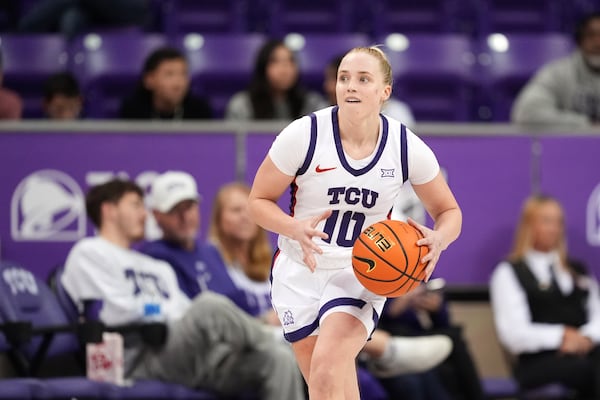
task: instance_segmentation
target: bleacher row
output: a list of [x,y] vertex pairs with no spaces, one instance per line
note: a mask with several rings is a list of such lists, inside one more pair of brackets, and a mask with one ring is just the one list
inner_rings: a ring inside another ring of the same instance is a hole
[[[391,34],[373,38],[361,33],[288,34],[285,42],[296,52],[303,84],[314,90],[321,91],[325,66],[334,57],[356,46],[383,44],[394,70],[394,95],[410,105],[418,121],[507,121],[512,103],[519,90],[538,68],[549,61],[569,54],[575,46],[571,36],[562,33],[492,35],[482,39],[474,39],[462,34]],[[86,104],[85,117],[90,118],[115,118],[121,100],[132,91],[139,79],[144,58],[157,47],[168,44],[182,50],[188,59],[192,91],[209,99],[217,118],[222,118],[228,100],[235,93],[248,85],[257,51],[268,36],[260,33],[232,34],[186,34],[174,36],[137,32],[84,34],[69,42],[59,35],[28,35],[0,34],[0,46],[4,60],[4,85],[20,94],[25,101],[24,118],[36,118],[41,116],[43,82],[53,73],[63,70],[72,70],[82,86]]]
[[[227,32],[231,33],[262,32],[274,35],[282,35],[288,32],[360,32],[375,36],[395,31],[437,33],[464,33],[474,36],[484,37],[493,32],[571,32],[576,20],[582,15],[598,8],[599,0],[405,0],[401,1],[387,0],[269,0],[148,0],[150,10],[147,24],[143,28],[147,31],[164,33],[169,35],[191,32]],[[32,9],[40,0],[21,0],[0,14],[0,31],[8,31],[10,27],[15,27],[15,21]]]

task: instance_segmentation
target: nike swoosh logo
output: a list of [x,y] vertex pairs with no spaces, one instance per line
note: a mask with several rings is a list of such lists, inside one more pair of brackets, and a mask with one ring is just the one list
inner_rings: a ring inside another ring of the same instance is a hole
[[356,256],[354,256],[355,259],[362,262],[366,263],[369,266],[366,272],[367,273],[371,272],[375,267],[375,261],[369,259]]
[[337,167],[324,168],[320,168],[320,164],[319,166],[318,164],[315,170],[318,174],[319,173],[330,171],[336,169]]

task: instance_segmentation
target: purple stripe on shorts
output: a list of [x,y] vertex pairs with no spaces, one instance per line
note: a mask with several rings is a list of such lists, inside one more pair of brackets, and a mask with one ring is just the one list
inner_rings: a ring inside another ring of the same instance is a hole
[[[288,342],[295,342],[309,336],[319,325],[319,320],[326,312],[335,307],[340,306],[354,306],[360,308],[364,307],[367,304],[364,300],[352,298],[338,298],[328,301],[320,310],[317,319],[310,324],[290,333],[285,333],[284,336]],[[374,318],[378,316],[374,310]]]

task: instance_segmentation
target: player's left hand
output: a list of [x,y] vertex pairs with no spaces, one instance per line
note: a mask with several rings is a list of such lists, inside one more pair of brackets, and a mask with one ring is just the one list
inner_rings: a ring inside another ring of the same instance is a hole
[[444,250],[442,233],[439,232],[420,224],[411,218],[408,218],[407,222],[421,232],[424,238],[417,241],[416,244],[420,246],[428,246],[429,251],[421,260],[422,263],[428,263],[425,272],[425,282],[427,282],[432,274],[439,259],[443,248]]

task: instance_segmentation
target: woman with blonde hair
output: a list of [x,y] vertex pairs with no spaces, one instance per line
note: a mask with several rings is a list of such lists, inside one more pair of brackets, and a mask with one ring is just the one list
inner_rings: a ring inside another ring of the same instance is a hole
[[269,279],[273,250],[265,230],[257,225],[250,217],[247,208],[250,187],[240,182],[232,182],[221,187],[214,200],[209,231],[209,239],[218,249],[223,259],[230,277],[237,288],[245,293],[245,310],[255,316],[260,316],[271,322],[277,321],[271,306],[269,295],[270,291]]
[[564,215],[561,205],[555,198],[544,195],[535,195],[528,198],[523,207],[516,231],[514,244],[508,259],[497,266],[491,278],[490,292],[497,332],[502,345],[516,357],[514,373],[522,388],[533,388],[549,383],[560,383],[576,391],[580,399],[600,399],[600,352],[597,347],[600,342],[600,298],[596,279],[582,264],[568,257]]

